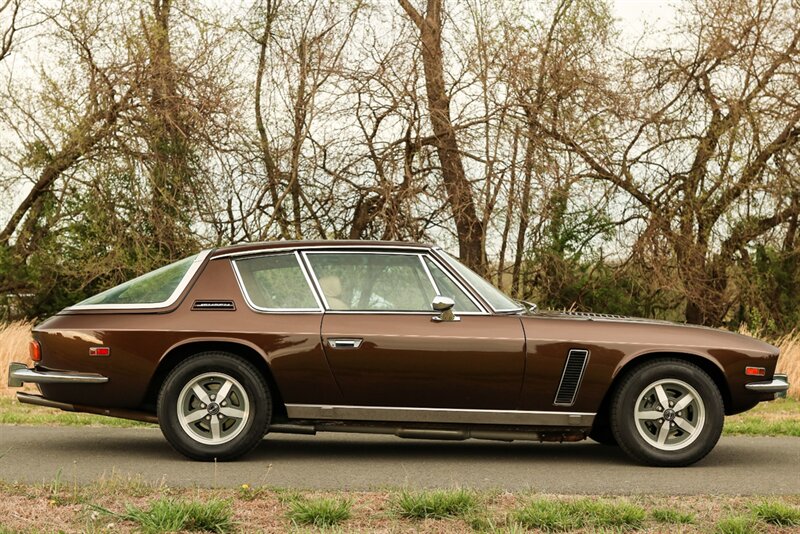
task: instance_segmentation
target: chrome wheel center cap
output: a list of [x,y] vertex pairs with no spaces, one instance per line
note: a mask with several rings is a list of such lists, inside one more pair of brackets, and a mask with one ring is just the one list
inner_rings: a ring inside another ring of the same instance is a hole
[[214,402],[207,404],[207,410],[210,415],[216,415],[220,412],[220,407],[218,403]]
[[668,421],[672,421],[675,419],[676,415],[675,411],[672,409],[668,409],[663,412],[663,418]]

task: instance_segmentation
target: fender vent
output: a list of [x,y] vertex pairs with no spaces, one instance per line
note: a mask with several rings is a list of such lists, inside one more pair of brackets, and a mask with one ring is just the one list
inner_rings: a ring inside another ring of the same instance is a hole
[[561,379],[553,405],[570,406],[574,404],[576,395],[582,379],[589,358],[589,354],[587,350],[579,349],[571,349],[567,357]]

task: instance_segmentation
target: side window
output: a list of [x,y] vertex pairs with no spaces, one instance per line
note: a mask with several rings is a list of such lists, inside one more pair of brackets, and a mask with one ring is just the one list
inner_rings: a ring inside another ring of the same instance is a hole
[[234,262],[243,286],[249,300],[256,308],[269,309],[319,310],[319,308],[308,282],[303,274],[294,254],[275,254],[239,260]]
[[427,257],[425,257],[426,264],[438,288],[441,295],[452,298],[455,302],[454,312],[476,312],[481,311],[473,302],[436,264]]
[[431,304],[435,291],[421,264],[417,255],[370,253],[308,253],[307,257],[330,309],[337,310],[369,311],[376,310],[407,311],[431,311]]

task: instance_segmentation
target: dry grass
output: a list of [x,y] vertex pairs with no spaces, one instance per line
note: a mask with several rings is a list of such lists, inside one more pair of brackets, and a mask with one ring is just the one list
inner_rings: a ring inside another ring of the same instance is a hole
[[789,376],[790,388],[788,392],[788,396],[800,400],[800,331],[795,331],[777,340],[776,346],[780,348],[781,354],[777,366],[777,371],[785,373]]
[[[34,322],[20,321],[4,324],[0,323],[0,397],[13,397],[16,392],[21,390],[17,388],[11,390],[7,387],[8,379],[8,365],[15,361],[24,363],[29,361],[29,342],[31,339],[31,329]],[[30,385],[26,385],[23,391],[35,392],[35,388]]]

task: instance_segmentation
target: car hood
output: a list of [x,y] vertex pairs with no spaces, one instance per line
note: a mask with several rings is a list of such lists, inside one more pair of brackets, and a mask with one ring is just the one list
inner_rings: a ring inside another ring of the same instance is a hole
[[569,312],[544,310],[523,317],[523,322],[527,318],[541,318],[553,320],[585,322],[592,325],[593,335],[611,340],[628,341],[636,340],[648,345],[668,345],[673,343],[712,348],[728,348],[772,355],[779,353],[777,348],[756,338],[721,329],[668,321],[588,312]]

